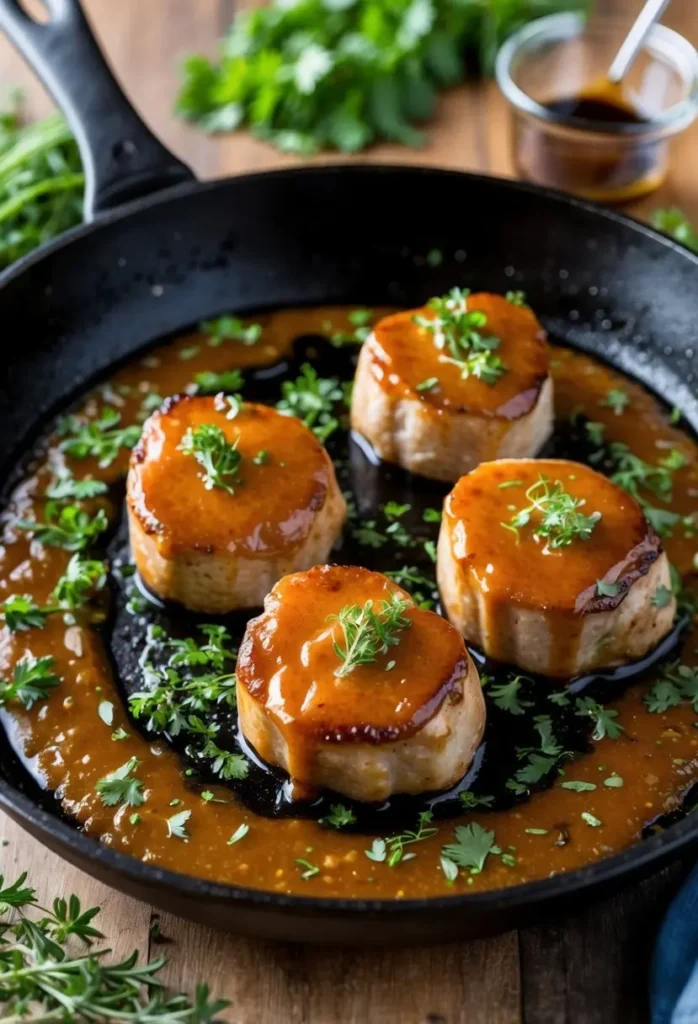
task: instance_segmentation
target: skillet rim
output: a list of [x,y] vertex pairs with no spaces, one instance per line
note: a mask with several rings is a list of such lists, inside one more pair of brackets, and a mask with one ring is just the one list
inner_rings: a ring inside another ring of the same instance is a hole
[[[233,906],[254,909],[329,912],[350,919],[365,913],[402,917],[435,911],[518,909],[581,893],[647,868],[698,841],[698,818],[687,817],[660,834],[640,841],[617,854],[550,877],[476,893],[408,899],[362,899],[343,897],[321,897],[282,893],[226,884],[161,868],[102,844],[100,840],[46,811],[4,779],[0,778],[0,805],[19,825],[29,822],[40,835],[47,836],[79,858],[100,863],[137,884],[148,884],[160,892],[177,891],[185,896],[221,901]],[[335,163],[253,172],[203,182],[193,181],[146,196],[102,214],[90,223],[77,226],[46,245],[36,249],[0,273],[0,305],[3,287],[47,258],[103,227],[137,216],[142,210],[189,197],[194,194],[229,188],[237,182],[319,176],[340,177],[388,175],[446,177],[462,178],[464,186],[469,182],[487,183],[514,192],[537,196],[564,207],[571,207],[628,229],[689,260],[698,272],[698,254],[655,228],[617,210],[608,209],[556,189],[492,175],[414,164],[361,164]]]

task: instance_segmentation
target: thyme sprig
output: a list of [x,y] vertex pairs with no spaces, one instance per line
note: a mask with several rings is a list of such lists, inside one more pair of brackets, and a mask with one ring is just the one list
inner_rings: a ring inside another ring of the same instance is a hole
[[390,648],[399,644],[401,632],[411,626],[411,621],[404,613],[412,603],[393,592],[389,599],[381,601],[379,609],[374,611],[374,601],[368,600],[362,607],[358,605],[345,605],[338,614],[329,616],[328,621],[337,623],[342,630],[343,644],[334,639],[333,649],[341,664],[334,674],[339,677],[346,677],[359,666],[375,663],[379,655],[387,653]]
[[[182,994],[167,995],[158,974],[166,962],[162,957],[141,965],[136,950],[120,962],[108,962],[109,949],[92,950],[94,940],[105,937],[92,924],[100,908],[83,908],[77,896],[55,899],[51,909],[41,907],[25,872],[8,886],[0,875],[0,994],[7,1024],[15,1024],[27,1020],[47,1022],[69,1021],[81,1024],[91,1021],[160,1021],[170,1024],[204,1024],[215,1019],[228,1003],[222,1000],[210,1001],[208,986],[198,985],[193,1003]],[[77,941],[86,947],[86,952],[74,951],[72,944]]]
[[484,311],[468,309],[467,299],[470,293],[467,289],[453,288],[446,296],[430,298],[427,305],[433,316],[415,315],[414,322],[420,327],[432,333],[435,347],[442,353],[440,360],[457,365],[464,380],[474,375],[492,387],[508,369],[499,356],[495,354],[502,341],[494,335],[483,332],[488,320]]
[[222,429],[214,424],[202,424],[194,428],[188,428],[178,448],[187,455],[192,455],[204,471],[201,475],[206,490],[221,489],[234,494],[233,484],[240,484],[240,469],[243,457],[237,448],[239,437],[231,445]]
[[530,524],[534,525],[534,537],[546,539],[553,550],[569,545],[576,539],[588,540],[593,530],[601,518],[601,513],[594,511],[589,516],[580,511],[586,503],[585,499],[575,498],[565,490],[563,483],[559,479],[551,483],[547,477],[541,475],[538,481],[526,490],[525,495],[529,503],[526,507],[516,512],[508,523],[502,522],[503,527],[515,533],[518,539],[520,529]]

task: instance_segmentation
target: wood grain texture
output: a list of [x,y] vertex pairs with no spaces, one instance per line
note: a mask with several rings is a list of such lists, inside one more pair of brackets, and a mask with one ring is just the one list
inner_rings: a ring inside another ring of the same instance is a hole
[[[151,956],[163,952],[169,960],[165,978],[171,985],[191,992],[199,979],[207,979],[216,995],[230,999],[233,1005],[220,1019],[236,1024],[504,1024],[639,1024],[647,1019],[646,985],[648,956],[655,925],[683,873],[679,866],[574,918],[475,943],[394,952],[307,948],[239,939],[160,914],[110,890],[57,859],[0,814],[0,834],[9,844],[0,848],[0,872],[11,878],[26,869],[44,901],[75,890],[85,904],[101,904],[100,926],[120,956],[135,947],[148,951],[150,921],[157,919],[165,942],[149,944]],[[114,70],[143,115],[165,142],[203,178],[294,165],[299,161],[243,134],[211,138],[172,116],[172,104],[177,85],[177,64],[186,53],[199,51],[212,54],[233,13],[233,0],[85,0],[85,5]],[[414,163],[511,175],[508,112],[495,84],[454,89],[441,97],[435,122],[428,127],[429,145],[421,151],[383,144],[354,159],[367,162]],[[675,141],[671,175],[664,188],[630,210],[644,217],[656,206],[675,202],[698,222],[698,126]],[[9,45],[0,38],[0,88],[19,83],[28,89],[27,111],[34,116],[49,109],[47,97]],[[664,21],[698,42],[698,7],[695,0],[674,0]],[[641,0],[602,0],[604,9],[630,18],[639,9]],[[316,162],[339,162],[345,157],[323,155]]]

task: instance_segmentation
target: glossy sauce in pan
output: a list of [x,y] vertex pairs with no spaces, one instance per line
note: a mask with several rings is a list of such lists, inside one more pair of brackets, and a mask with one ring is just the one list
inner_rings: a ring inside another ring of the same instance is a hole
[[[202,621],[224,624],[238,645],[246,616],[202,617],[148,601],[134,578],[118,568],[129,560],[123,518],[123,478],[130,454],[125,450],[104,470],[91,459],[65,458],[75,477],[92,475],[111,484],[108,495],[86,504],[91,511],[102,505],[114,524],[104,546],[112,564],[109,613],[102,625],[67,625],[58,614],[49,617],[43,629],[0,634],[0,670],[5,680],[23,653],[54,656],[61,685],[28,712],[14,702],[1,712],[7,736],[54,805],[101,841],[145,861],[193,875],[257,888],[314,895],[409,898],[510,885],[578,867],[628,847],[660,818],[678,811],[698,772],[698,717],[687,700],[663,713],[650,713],[644,699],[667,661],[695,664],[696,633],[687,613],[638,675],[637,667],[577,681],[568,695],[562,682],[526,680],[518,691],[523,713],[513,713],[489,698],[486,738],[467,777],[452,793],[397,798],[380,807],[352,805],[357,822],[340,830],[318,823],[340,799],[330,794],[294,805],[287,800],[286,780],[252,761],[247,779],[221,784],[207,765],[187,754],[185,741],[148,735],[125,711],[127,695],[143,688],[140,657],[154,623],[176,637],[194,636]],[[182,392],[200,371],[244,370],[246,399],[273,403],[280,397],[282,380],[295,378],[306,360],[324,377],[352,379],[354,348],[334,349],[326,339],[332,332],[352,332],[346,308],[287,310],[254,318],[262,327],[261,339],[253,346],[230,340],[214,345],[199,332],[168,342],[127,366],[76,406],[94,415],[113,403],[126,423],[134,422],[155,399]],[[689,517],[698,507],[698,449],[654,398],[632,381],[585,355],[557,346],[552,353],[557,427],[545,455],[588,461],[608,471],[607,444],[619,440],[652,465],[675,448],[685,463],[674,472],[670,510]],[[355,510],[335,560],[386,571],[411,566],[427,580],[434,576],[430,548],[438,533],[438,523],[424,521],[424,509],[439,508],[448,487],[413,478],[392,466],[378,465],[347,436],[344,411],[338,402],[339,427],[326,443]],[[48,465],[64,459],[49,437],[32,457],[8,507],[0,564],[0,599],[25,592],[45,604],[70,555],[59,548],[42,546],[11,526],[16,514],[44,516],[42,493],[53,476]],[[449,883],[440,864],[442,847],[454,841],[454,829],[473,821],[494,834],[492,852],[480,873],[465,871]],[[556,743],[569,752],[555,771],[520,791],[507,784],[524,763],[520,749],[538,749],[541,718],[547,718]],[[96,782],[135,756],[146,802],[138,807],[106,807],[95,790]],[[431,810],[434,833],[408,847],[416,855],[395,865],[367,857],[374,840],[416,829],[420,812]],[[670,559],[686,580],[694,572],[698,538],[679,526],[665,542]],[[617,715],[619,738],[594,740],[595,721],[577,711],[579,697],[590,697]],[[219,744],[235,749],[238,741],[234,711],[217,714]],[[515,674],[473,653],[488,690]],[[188,809],[187,839],[168,835],[168,818]],[[610,390],[621,389],[630,400],[620,412],[605,403]],[[605,424],[603,445],[591,444],[585,421]],[[392,521],[380,510],[388,500],[412,506]],[[105,701],[113,706],[109,725],[97,713]],[[242,839],[228,843],[243,823],[250,827]],[[390,538],[373,547],[370,531]],[[418,588],[427,600],[436,596],[423,582]],[[468,789],[470,810],[458,796]]]

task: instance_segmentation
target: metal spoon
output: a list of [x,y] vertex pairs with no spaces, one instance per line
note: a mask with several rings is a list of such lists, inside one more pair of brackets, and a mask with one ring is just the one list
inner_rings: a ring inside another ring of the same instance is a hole
[[661,16],[671,0],[647,0],[617,53],[610,67],[608,74],[608,80],[614,84],[618,84],[626,75],[641,49],[646,36],[653,25]]

